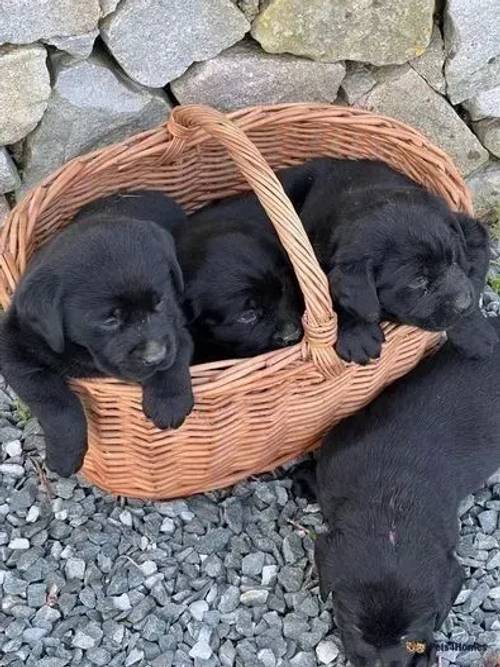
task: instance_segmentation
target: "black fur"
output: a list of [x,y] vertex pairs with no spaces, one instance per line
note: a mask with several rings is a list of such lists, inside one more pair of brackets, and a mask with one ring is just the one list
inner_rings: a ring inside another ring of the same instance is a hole
[[192,215],[187,226],[179,228],[176,238],[178,256],[185,278],[185,309],[195,345],[195,360],[200,362],[251,356],[298,342],[302,334],[301,321],[304,305],[291,265],[265,213],[256,199],[252,195],[232,198],[204,208]]
[[166,230],[172,220],[181,219],[177,205],[165,198],[159,209],[159,193],[138,193],[136,198],[111,197],[92,204],[78,214],[77,221],[59,233],[36,254],[22,278],[0,328],[0,363],[6,378],[40,421],[46,437],[46,460],[48,467],[63,476],[71,475],[81,466],[87,446],[86,420],[79,400],[66,383],[69,378],[109,376],[143,384],[143,411],[160,428],[178,427],[192,408],[193,401],[189,371],[192,343],[186,328],[180,306],[183,284],[172,237]]
[[[314,489],[328,525],[328,533],[320,535],[316,543],[315,555],[323,598],[332,592],[336,619],[347,655],[354,667],[414,667],[434,664],[432,645],[433,633],[444,621],[462,585],[464,574],[455,557],[458,536],[457,511],[460,500],[480,487],[500,466],[500,349],[488,360],[466,360],[448,342],[444,348],[403,379],[399,380],[363,411],[345,420],[330,432],[319,452]],[[424,656],[412,655],[405,648],[406,640],[425,641],[429,649]],[[310,483],[311,477],[307,470],[300,473],[300,484]],[[500,333],[500,320],[494,320],[494,329]]]
[[[379,355],[383,338],[380,321],[389,320],[414,325],[427,330],[447,330],[450,341],[466,356],[481,358],[490,355],[497,338],[493,330],[479,310],[479,297],[484,287],[489,258],[488,233],[479,221],[469,216],[451,211],[444,201],[381,162],[363,160],[355,161],[320,158],[282,172],[280,176],[298,211],[329,280],[339,317],[338,353],[346,360],[364,363]],[[296,202],[295,197],[296,184],[301,178],[303,184]]]

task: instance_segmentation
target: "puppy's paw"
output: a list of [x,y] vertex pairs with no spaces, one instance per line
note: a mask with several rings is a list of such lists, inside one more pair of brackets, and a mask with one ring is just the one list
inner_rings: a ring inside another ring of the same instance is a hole
[[336,350],[339,356],[346,361],[353,362],[363,365],[367,364],[370,360],[380,356],[382,345],[385,339],[382,329],[378,323],[355,322],[351,322],[339,327],[338,337],[336,345]]
[[82,466],[87,449],[87,440],[85,435],[77,440],[73,438],[69,439],[61,438],[48,438],[46,435],[46,450],[45,463],[47,468],[61,477],[69,477],[79,471]]
[[498,342],[498,336],[495,330],[487,318],[482,316],[474,319],[474,324],[461,326],[451,329],[447,332],[448,338],[451,344],[459,351],[462,356],[472,359],[485,359],[491,356],[495,347]]
[[170,394],[159,391],[157,387],[147,386],[143,387],[143,410],[145,414],[154,424],[159,429],[179,428],[183,423],[193,408],[194,402],[193,394],[191,390],[176,394]]

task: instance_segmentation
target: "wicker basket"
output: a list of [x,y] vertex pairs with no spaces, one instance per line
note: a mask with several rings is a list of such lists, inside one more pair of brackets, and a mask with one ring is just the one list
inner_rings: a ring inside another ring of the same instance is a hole
[[305,337],[301,344],[246,360],[229,360],[192,367],[196,407],[179,431],[159,431],[142,415],[140,387],[113,380],[81,380],[71,383],[84,403],[89,425],[89,448],[83,471],[88,480],[115,494],[160,500],[226,486],[249,475],[271,469],[313,448],[332,425],[368,403],[383,387],[411,369],[436,345],[440,337],[408,326],[385,325],[386,342],[381,359],[364,367],[343,363],[334,353],[336,322],[327,283],[300,222],[272,171],[319,155],[381,159],[443,197],[453,208],[471,212],[471,200],[461,177],[447,156],[414,130],[394,120],[360,110],[324,105],[297,104],[249,108],[226,115],[204,106],[176,107],[166,124],[105,149],[74,159],[33,190],[10,214],[0,236],[0,301],[4,309],[32,253],[89,201],[112,192],[144,188],[162,189],[190,211],[218,198],[246,190],[251,186],[260,198],[292,262],[306,302]]

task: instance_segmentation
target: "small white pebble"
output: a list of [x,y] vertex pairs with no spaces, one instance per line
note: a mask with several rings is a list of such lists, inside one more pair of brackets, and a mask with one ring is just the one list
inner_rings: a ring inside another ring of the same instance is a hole
[[121,611],[127,611],[131,609],[131,605],[129,597],[127,593],[123,593],[122,595],[118,596],[112,596],[113,606]]
[[30,543],[28,539],[24,538],[15,538],[9,542],[8,548],[14,550],[26,550],[30,548]]
[[316,648],[316,654],[320,664],[326,664],[333,663],[339,655],[339,649],[333,641],[324,640],[319,643]]
[[121,523],[126,526],[128,527],[132,527],[133,523],[132,521],[132,517],[131,513],[127,510],[123,510],[120,514],[119,518]]
[[201,622],[203,619],[204,614],[209,610],[209,606],[205,600],[201,600],[193,602],[189,606],[189,610],[194,619]]
[[166,517],[163,521],[160,530],[160,532],[170,534],[174,533],[175,529],[176,529],[174,521],[170,518]]
[[0,473],[8,476],[17,477],[21,477],[25,475],[25,470],[22,465],[11,463],[0,464]]
[[491,588],[488,595],[491,599],[500,599],[500,586],[496,586],[498,587]]
[[66,560],[70,558],[74,555],[74,550],[72,546],[68,545],[61,549],[59,556],[63,559]]
[[54,516],[56,520],[63,521],[65,521],[67,518],[68,514],[67,510],[60,510],[62,511],[55,512]]
[[35,523],[38,519],[40,516],[40,510],[38,506],[34,505],[29,509],[29,510],[26,516],[26,522],[29,523]]
[[257,606],[261,606],[266,604],[269,594],[268,590],[257,589],[255,590],[250,590],[245,592],[240,595],[240,602],[244,605],[252,607]]
[[22,446],[20,440],[15,440],[8,442],[4,443],[2,447],[7,456],[12,458],[14,457],[21,456],[22,452]]
[[304,513],[313,514],[318,513],[320,512],[320,508],[319,504],[315,503],[310,503],[303,509]]
[[459,592],[459,593],[454,603],[456,605],[460,605],[464,603],[470,596],[472,591],[468,589],[464,589]]
[[86,565],[85,561],[81,559],[75,558],[70,558],[66,561],[65,568],[65,573],[68,580],[78,579],[83,580],[85,575]]
[[268,586],[274,583],[276,579],[277,575],[278,567],[275,565],[265,565],[262,570],[262,577],[261,582],[263,586]]
[[158,568],[157,567],[156,563],[153,561],[149,560],[141,564],[140,568],[146,578],[156,573]]
[[79,630],[78,629],[72,642],[72,646],[76,648],[81,648],[79,649],[87,650],[95,647],[97,641],[92,637]]
[[190,650],[189,655],[190,657],[195,659],[197,658],[201,660],[208,660],[212,655],[212,650],[210,646],[206,642],[198,641],[194,645],[192,649]]

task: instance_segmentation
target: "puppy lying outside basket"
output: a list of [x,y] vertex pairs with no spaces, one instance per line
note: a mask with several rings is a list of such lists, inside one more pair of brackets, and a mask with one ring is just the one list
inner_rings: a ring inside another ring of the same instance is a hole
[[89,426],[89,448],[83,470],[88,479],[114,494],[155,499],[180,496],[229,485],[251,474],[272,469],[316,446],[333,424],[364,406],[385,386],[408,371],[438,344],[440,335],[405,326],[385,325],[386,342],[381,358],[365,367],[344,363],[335,354],[336,319],[326,278],[320,269],[302,225],[272,171],[317,156],[381,159],[441,196],[455,209],[471,213],[471,200],[460,175],[447,156],[412,129],[396,121],[359,110],[325,105],[294,104],[249,108],[226,115],[202,106],[177,107],[166,124],[115,145],[75,159],[41,183],[11,212],[0,237],[0,303],[5,309],[31,255],[87,202],[107,194],[141,188],[163,190],[190,212],[213,200],[253,188],[265,208],[294,267],[306,304],[303,341],[294,346],[246,360],[229,360],[196,366],[191,369],[196,401],[194,410],[180,430],[158,431],[142,413],[140,387],[111,380],[80,380],[72,382],[83,403]]

